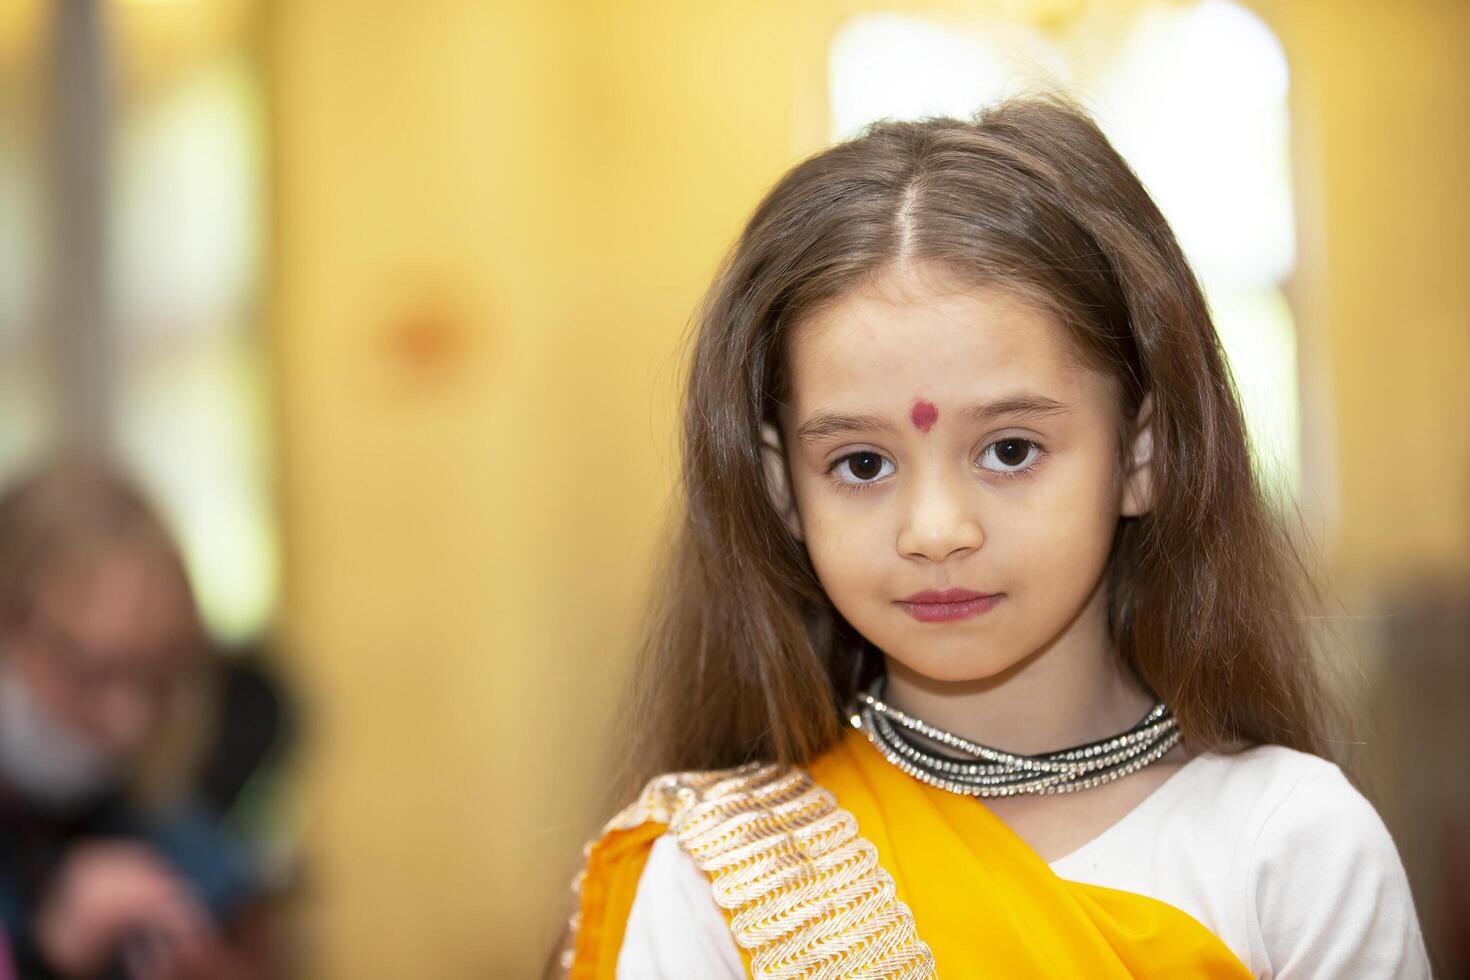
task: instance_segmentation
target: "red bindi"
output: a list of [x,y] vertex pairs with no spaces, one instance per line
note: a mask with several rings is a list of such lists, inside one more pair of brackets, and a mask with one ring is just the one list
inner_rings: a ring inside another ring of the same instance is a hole
[[926,434],[932,427],[938,417],[938,410],[934,404],[926,400],[916,399],[911,409],[910,417],[912,422],[919,431]]

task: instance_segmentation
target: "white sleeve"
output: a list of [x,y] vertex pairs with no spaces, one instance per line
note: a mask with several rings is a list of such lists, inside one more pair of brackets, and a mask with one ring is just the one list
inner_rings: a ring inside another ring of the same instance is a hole
[[1250,866],[1254,881],[1255,924],[1269,964],[1267,976],[1283,980],[1337,977],[1407,980],[1430,977],[1429,965],[1406,875],[1393,841],[1376,811],[1333,764],[1323,764],[1298,782],[1262,821],[1251,854]]
[[748,975],[723,913],[714,900],[709,881],[673,838],[666,834],[655,840],[638,884],[619,955],[616,975],[619,980],[685,980],[696,977],[712,980],[744,980]]

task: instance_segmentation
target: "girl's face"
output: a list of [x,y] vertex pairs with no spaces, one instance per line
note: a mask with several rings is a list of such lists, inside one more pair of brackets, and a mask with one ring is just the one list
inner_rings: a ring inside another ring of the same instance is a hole
[[[1109,378],[1080,364],[1062,322],[1008,293],[957,286],[931,267],[887,274],[810,317],[795,332],[790,351],[791,395],[780,414],[780,433],[766,426],[767,464],[778,506],[806,547],[823,588],[846,620],[888,656],[921,675],[948,682],[994,677],[1057,642],[1095,642],[1105,628],[1104,567],[1120,515],[1141,513],[1148,506],[1147,428],[1133,440],[1129,472],[1118,469],[1116,386]],[[780,465],[782,445],[791,482],[787,488]]]

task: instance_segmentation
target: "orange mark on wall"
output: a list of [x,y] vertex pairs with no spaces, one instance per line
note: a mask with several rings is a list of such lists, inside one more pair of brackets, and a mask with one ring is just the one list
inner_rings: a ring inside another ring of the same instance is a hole
[[388,323],[383,335],[384,352],[394,373],[410,383],[436,385],[448,381],[467,359],[471,344],[470,329],[463,316],[449,304],[441,301],[427,301],[409,306]]

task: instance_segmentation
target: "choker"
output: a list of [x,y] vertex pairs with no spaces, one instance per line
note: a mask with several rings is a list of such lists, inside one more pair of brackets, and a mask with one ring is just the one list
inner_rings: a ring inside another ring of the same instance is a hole
[[[863,731],[884,758],[899,769],[928,784],[957,794],[980,797],[1065,793],[1086,789],[1126,776],[1164,757],[1180,740],[1177,721],[1163,702],[1157,703],[1135,726],[1116,736],[1065,749],[1031,756],[1011,754],[966,740],[897,710],[880,699],[884,679],[880,676],[867,692],[856,693],[849,718],[853,727]],[[938,754],[924,746],[915,733],[940,743],[966,757],[959,758]]]

